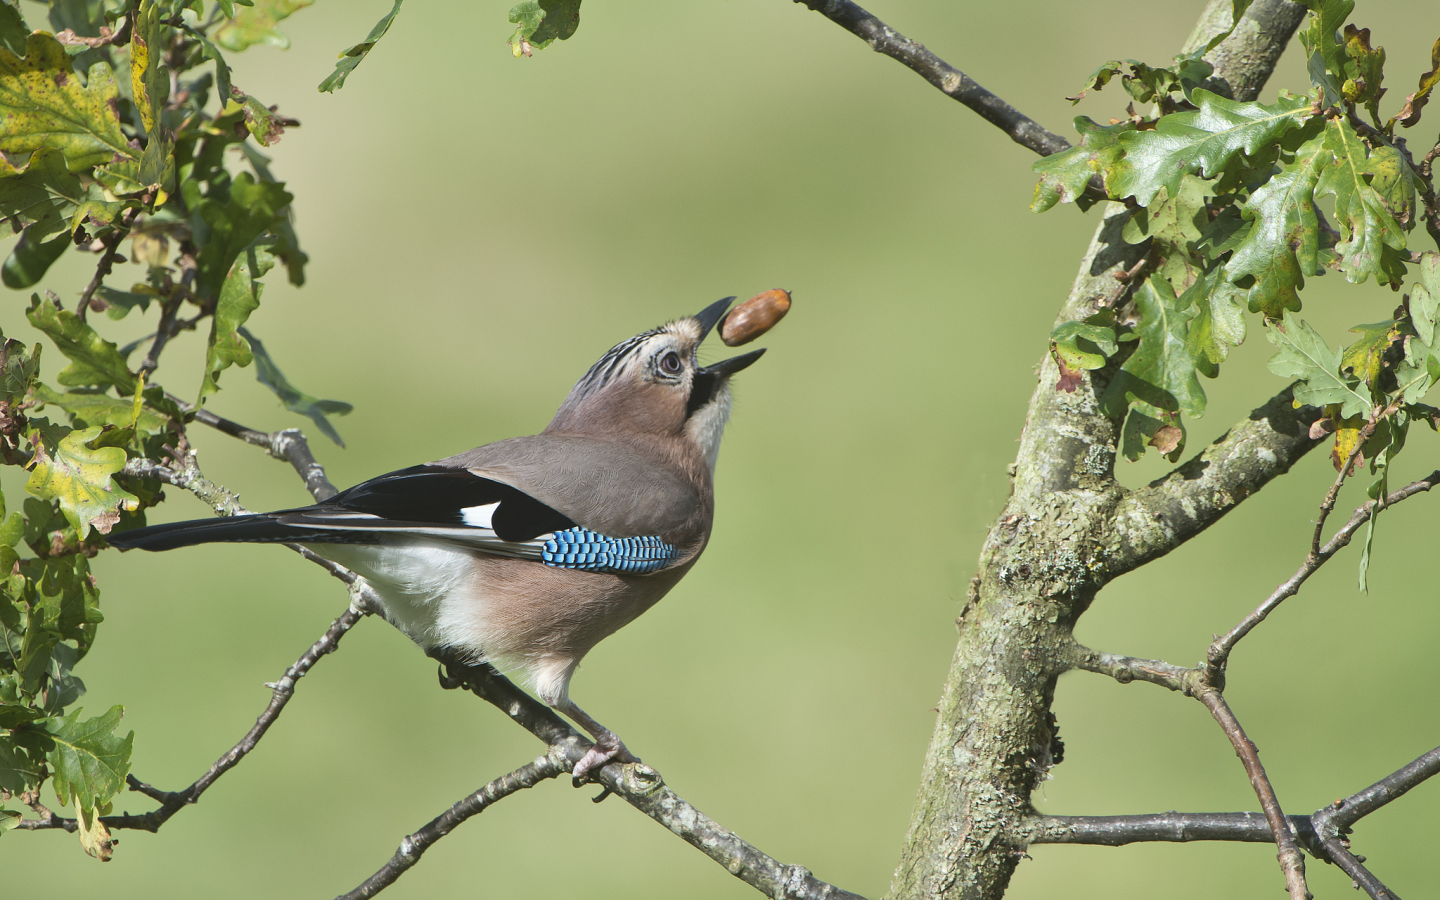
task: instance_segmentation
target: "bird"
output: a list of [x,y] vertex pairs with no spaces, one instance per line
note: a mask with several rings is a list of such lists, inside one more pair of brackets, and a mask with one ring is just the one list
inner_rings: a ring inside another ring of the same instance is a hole
[[621,740],[572,701],[569,687],[579,663],[596,644],[656,604],[696,563],[710,539],[714,512],[714,474],[721,440],[732,406],[731,377],[761,358],[764,348],[701,367],[696,351],[736,298],[730,297],[614,345],[578,380],[541,434],[496,441],[453,456],[381,475],[310,506],[265,513],[163,524],[111,534],[107,541],[122,550],[160,551],[213,542],[294,543],[362,575],[380,596],[381,615],[425,650],[455,648],[469,661],[523,673],[530,687],[547,705],[571,718],[594,738],[594,745],[577,762],[572,773],[577,786],[610,761],[638,761]]

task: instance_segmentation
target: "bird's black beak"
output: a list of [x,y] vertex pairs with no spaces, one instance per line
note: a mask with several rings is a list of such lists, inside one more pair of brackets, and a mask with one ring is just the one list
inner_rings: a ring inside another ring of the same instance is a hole
[[748,367],[760,358],[765,352],[765,347],[754,351],[714,363],[699,370],[699,374],[718,379],[728,377]]
[[736,297],[731,296],[712,303],[694,316],[701,328],[699,343],[703,341],[724,315]]

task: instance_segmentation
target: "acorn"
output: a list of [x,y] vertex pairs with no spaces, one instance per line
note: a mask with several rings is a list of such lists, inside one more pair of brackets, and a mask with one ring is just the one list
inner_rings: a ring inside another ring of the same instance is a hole
[[769,331],[786,315],[791,305],[790,292],[779,289],[771,289],[754,296],[726,314],[719,324],[719,333],[724,344],[733,347],[749,343]]

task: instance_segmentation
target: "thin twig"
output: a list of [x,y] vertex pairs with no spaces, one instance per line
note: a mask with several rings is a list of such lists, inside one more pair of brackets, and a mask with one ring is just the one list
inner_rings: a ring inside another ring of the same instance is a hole
[[1357,508],[1349,521],[1334,534],[1318,553],[1311,552],[1294,575],[1281,584],[1265,601],[1225,635],[1214,642],[1207,652],[1205,680],[1218,688],[1223,686],[1224,669],[1236,644],[1258,625],[1286,599],[1294,595],[1310,576],[1350,542],[1357,531],[1371,518],[1377,505],[1387,508],[1408,498],[1428,491],[1440,483],[1440,469],[1423,478],[1384,496],[1383,501],[1368,501]]
[[394,882],[418,862],[426,850],[461,824],[503,798],[566,772],[566,762],[553,750],[549,754],[542,756],[506,775],[499,777],[457,803],[416,832],[403,839],[395,854],[382,868],[353,890],[339,896],[335,900],[365,900],[374,896]]
[[1357,857],[1351,852],[1347,836],[1353,823],[1397,799],[1422,782],[1440,773],[1440,748],[1436,748],[1365,789],[1318,810],[1311,816],[1316,834],[1323,845],[1326,856],[1349,875],[1373,900],[1399,900],[1398,896],[1365,868],[1363,857]]
[[[277,682],[267,684],[273,693],[270,702],[241,740],[212,764],[206,773],[184,790],[172,792],[158,789],[128,774],[126,780],[129,788],[160,803],[160,808],[141,815],[102,816],[100,821],[111,829],[137,829],[155,832],[179,810],[198,801],[203,793],[222,776],[237,765],[253,750],[293,696],[298,682],[321,658],[337,649],[339,641],[370,610],[352,594],[352,604],[330,626],[324,634],[291,665]],[[54,828],[75,831],[75,820],[51,816],[21,821],[20,827],[35,830]]]
[[[781,864],[710,819],[671,790],[654,769],[642,763],[611,763],[592,775],[608,793],[614,793],[691,844],[745,882],[770,897],[783,897],[798,900],[859,900],[858,896],[816,879],[806,868]],[[428,652],[446,667],[441,685],[466,688],[499,709],[546,744],[572,768],[591,745],[553,711],[531,697],[487,664],[470,664],[454,649],[433,649]]]
[[[101,240],[102,247],[94,275],[82,293],[76,312],[77,317],[84,323],[95,294],[107,276],[111,273],[114,262],[123,262],[125,257],[116,253],[116,249],[120,243],[129,233],[136,217],[140,214],[141,208],[137,206],[129,210],[122,218],[121,223],[114,228],[110,235]],[[148,205],[149,199],[141,201]]]
[[1297,844],[1295,835],[1281,808],[1277,797],[1260,760],[1256,746],[1249,739],[1221,693],[1212,687],[1197,692],[1197,697],[1209,710],[1230,740],[1240,758],[1272,831],[1277,850],[1277,855],[1292,900],[1311,900],[1312,896],[1305,883],[1304,857]]
[[1066,139],[1047,130],[918,43],[904,36],[850,0],[795,0],[824,16],[862,39],[874,50],[901,62],[948,96],[960,102],[1003,131],[1015,142],[1044,157],[1069,148],[1070,144]]
[[1125,684],[1138,680],[1156,684],[1192,697],[1201,686],[1201,670],[1177,666],[1163,661],[1138,658],[1092,650],[1076,642],[1072,646],[1070,664],[1074,668],[1110,676],[1120,683]]
[[[1038,816],[1024,823],[1028,844],[1082,844],[1116,846],[1145,842],[1229,841],[1274,844],[1274,837],[1270,824],[1263,813],[1249,812],[1214,813],[1180,813],[1174,811],[1154,814],[1111,816]],[[1309,816],[1292,815],[1287,818],[1300,843],[1308,849],[1319,847]]]
[[1336,479],[1327,492],[1320,506],[1320,514],[1315,523],[1311,545],[1311,557],[1319,556],[1321,548],[1321,541],[1324,525],[1335,505],[1339,493],[1346,479],[1351,476],[1365,444],[1373,435],[1380,420],[1397,410],[1401,401],[1397,400],[1381,410],[1374,411],[1357,435],[1354,447],[1350,451],[1340,468]]
[[268,433],[252,429],[202,408],[197,408],[174,395],[166,394],[168,398],[188,413],[193,412],[195,421],[256,446],[262,447],[274,458],[289,462],[300,476],[307,489],[318,502],[328,499],[339,492],[328,479],[323,468],[316,460],[302,431],[291,428]]

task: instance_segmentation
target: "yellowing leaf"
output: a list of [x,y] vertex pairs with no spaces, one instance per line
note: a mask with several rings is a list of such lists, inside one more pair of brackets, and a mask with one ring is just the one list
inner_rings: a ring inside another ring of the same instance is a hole
[[112,476],[123,468],[126,462],[126,451],[117,447],[91,448],[85,445],[101,435],[102,427],[96,426],[67,434],[51,452],[42,445],[37,446],[34,467],[26,488],[29,493],[43,500],[57,500],[66,518],[84,538],[92,525],[100,534],[107,534],[119,520],[119,510],[122,505],[138,506],[138,498],[113,483]]
[[169,79],[161,63],[162,51],[161,11],[154,0],[143,0],[136,15],[131,43],[131,69],[132,89],[135,105],[139,111],[147,134],[153,134],[159,111],[163,109],[168,95]]
[[23,153],[50,147],[62,152],[72,172],[110,160],[115,154],[128,159],[139,156],[122,135],[117,110],[118,93],[111,69],[101,61],[91,67],[86,86],[75,76],[65,48],[49,33],[35,31],[27,40],[27,55],[22,58],[0,46],[0,152]]

